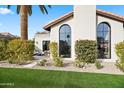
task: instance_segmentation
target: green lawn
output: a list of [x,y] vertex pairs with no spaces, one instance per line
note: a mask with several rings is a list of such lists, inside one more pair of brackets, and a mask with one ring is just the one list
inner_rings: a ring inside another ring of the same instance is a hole
[[[123,87],[124,89],[124,76],[122,75],[113,75],[105,74],[87,73],[74,72],[56,71],[50,71],[40,70],[28,69],[24,69],[6,68],[0,68],[0,87],[22,87],[20,88],[27,87],[28,88],[33,87],[37,87],[46,88],[46,87],[50,88],[54,87],[55,88],[59,87],[60,88],[64,88],[62,87],[69,88],[67,87],[76,88],[84,88],[82,87],[90,88],[88,87],[92,88],[104,87],[108,88],[109,87]],[[7,84],[10,83],[15,84],[13,85],[1,85],[3,84]]]

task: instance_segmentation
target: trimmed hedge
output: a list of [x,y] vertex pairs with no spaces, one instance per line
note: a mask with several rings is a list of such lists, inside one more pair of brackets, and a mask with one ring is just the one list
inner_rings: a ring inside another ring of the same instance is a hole
[[58,50],[57,45],[57,43],[55,42],[51,42],[49,46],[52,57],[53,58],[58,57],[58,53],[57,48]]
[[9,59],[8,59],[10,63],[13,63],[24,64],[28,61],[29,61],[33,59],[34,45],[32,42],[33,41],[19,40],[21,39],[17,39],[10,41],[8,44]]
[[89,64],[87,63],[95,63],[97,58],[97,46],[96,41],[90,40],[80,40],[76,41],[75,47],[76,59],[76,66],[81,67],[82,67],[86,64],[85,63]]
[[116,45],[115,47],[116,53],[119,59],[116,61],[116,65],[120,70],[124,72],[124,42],[121,42],[117,44]]
[[8,58],[7,49],[8,40],[2,39],[0,39],[0,61],[5,60]]
[[119,59],[119,61],[124,63],[124,42],[119,42],[121,43],[116,44],[115,49],[116,49],[116,53]]
[[50,48],[50,53],[52,54],[52,58],[54,63],[53,62],[54,65],[59,67],[63,66],[63,62],[61,58],[59,56],[58,52],[57,48],[58,50],[57,43],[56,42],[52,42],[52,44],[51,42],[49,46]]

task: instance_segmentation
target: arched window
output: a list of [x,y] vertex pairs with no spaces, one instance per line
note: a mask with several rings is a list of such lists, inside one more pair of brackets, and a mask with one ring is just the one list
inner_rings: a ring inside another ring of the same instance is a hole
[[61,26],[59,30],[59,55],[62,57],[68,58],[71,57],[71,27],[69,25],[65,24]]
[[110,25],[106,22],[101,22],[103,23],[98,24],[97,29],[97,44],[98,54],[98,58],[110,58],[111,56],[111,47],[110,49],[111,42],[111,38],[110,40],[111,36],[111,29]]

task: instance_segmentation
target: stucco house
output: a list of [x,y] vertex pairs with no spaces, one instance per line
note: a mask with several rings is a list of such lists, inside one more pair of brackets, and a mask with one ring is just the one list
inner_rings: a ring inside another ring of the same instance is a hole
[[[124,40],[124,17],[102,10],[96,10],[96,6],[94,5],[75,5],[73,8],[73,12],[68,13],[52,21],[46,25],[44,27],[45,32],[37,33],[35,36],[35,46],[42,50],[43,50],[43,41],[57,42],[58,43],[58,47],[59,55],[61,55],[65,58],[71,60],[75,60],[75,44],[76,40],[96,40],[97,42],[98,49],[99,53],[98,59],[104,62],[114,62],[117,60],[117,56],[115,52],[115,44],[116,44]],[[63,45],[64,45],[64,47],[60,47]],[[48,32],[45,34],[43,33]]]

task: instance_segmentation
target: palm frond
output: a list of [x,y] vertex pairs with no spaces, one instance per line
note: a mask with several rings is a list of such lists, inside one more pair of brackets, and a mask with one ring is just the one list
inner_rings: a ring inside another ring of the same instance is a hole
[[32,14],[32,5],[28,5],[28,12],[31,17]]
[[21,13],[20,12],[20,10],[21,6],[19,5],[17,5],[17,14]]
[[51,8],[51,5],[48,5],[49,8]]
[[10,9],[11,5],[7,5],[7,8]]
[[46,14],[44,13],[48,14],[48,12],[45,6],[43,5],[39,5],[40,9],[43,14]]
[[44,14],[45,13],[43,8],[42,5],[39,5],[39,7],[42,13]]

